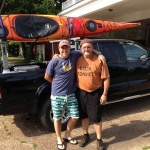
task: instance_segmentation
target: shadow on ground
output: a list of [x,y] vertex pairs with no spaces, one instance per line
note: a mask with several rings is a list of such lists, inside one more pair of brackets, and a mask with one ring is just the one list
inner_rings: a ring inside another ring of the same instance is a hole
[[[150,136],[150,135],[146,134],[147,133],[150,131],[150,122],[146,121],[135,120],[133,121],[132,121],[128,124],[122,126],[118,126],[118,124],[112,124],[111,128],[108,128],[104,130],[103,131],[104,138],[108,138],[115,137],[108,143],[105,144],[109,145],[112,143],[115,143],[119,141],[123,141],[132,139],[137,137],[143,135],[145,138]],[[103,108],[103,118],[104,122],[110,121],[118,118],[122,116],[126,116],[131,114],[143,112],[149,110],[150,102],[150,100],[147,98],[138,99],[130,101],[115,103],[116,104],[105,105]],[[31,116],[25,115],[16,115],[14,118],[14,122],[18,128],[22,131],[24,135],[28,137],[32,137],[41,135],[45,134],[54,133],[54,131],[50,131],[46,130],[40,122],[37,116],[35,115],[29,115]],[[91,138],[91,142],[96,139],[94,131],[90,136]],[[80,128],[81,126],[81,121],[79,120],[76,126],[76,128]],[[134,130],[134,134],[126,135],[133,132]],[[141,128],[141,126],[144,124],[145,127]],[[76,139],[80,139],[80,135],[79,137],[76,137]],[[127,133],[123,132],[125,131],[129,131]]]
[[51,132],[51,131],[48,130],[44,128],[44,127],[40,122],[40,120],[39,120],[37,115],[36,114],[32,114],[28,115],[26,114],[24,115],[15,115],[14,118],[14,122],[19,129],[23,132],[25,136],[30,137],[38,136],[43,134],[47,134]]
[[108,146],[112,144],[121,142],[126,141],[127,141],[137,138],[141,136],[144,138],[146,138],[150,137],[150,121],[145,121],[137,120],[133,120],[135,121],[131,121],[131,122],[121,126],[118,126],[118,124],[113,124],[112,123],[111,128],[106,128],[108,129],[103,130],[103,136],[104,134],[103,138],[108,139],[112,138],[113,139],[106,143],[105,142],[106,146]]
[[149,110],[150,102],[150,97],[144,97],[146,98],[141,98],[125,101],[120,102],[106,105],[103,108],[103,112],[104,118],[109,115],[110,116],[109,120],[111,119],[115,119],[121,116],[124,116],[129,115],[135,113],[137,113]]

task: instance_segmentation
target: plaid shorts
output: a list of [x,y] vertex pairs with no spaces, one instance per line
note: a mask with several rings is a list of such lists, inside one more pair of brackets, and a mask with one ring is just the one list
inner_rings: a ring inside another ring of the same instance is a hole
[[79,115],[78,104],[77,100],[75,96],[75,93],[73,93],[68,95],[62,96],[55,96],[51,95],[51,102],[53,115],[53,119],[60,119],[64,114],[68,117],[77,118],[79,118]]

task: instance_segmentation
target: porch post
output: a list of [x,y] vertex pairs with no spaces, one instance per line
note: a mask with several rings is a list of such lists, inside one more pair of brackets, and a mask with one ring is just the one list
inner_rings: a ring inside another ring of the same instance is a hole
[[11,71],[8,69],[8,63],[7,50],[6,48],[7,40],[3,39],[0,39],[1,50],[2,52],[2,56],[3,68],[3,72],[1,73],[7,73]]

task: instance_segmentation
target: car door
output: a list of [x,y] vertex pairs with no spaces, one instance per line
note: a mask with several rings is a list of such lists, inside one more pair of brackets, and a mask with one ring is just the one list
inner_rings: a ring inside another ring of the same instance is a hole
[[129,87],[128,91],[129,95],[138,95],[146,93],[150,91],[150,65],[149,52],[139,44],[138,43],[130,42],[126,42],[124,43],[123,44],[123,48],[124,48],[127,60],[128,79]]
[[95,49],[99,51],[105,56],[109,70],[110,74],[110,85],[108,97],[108,101],[115,101],[122,98],[126,96],[128,87],[127,70],[125,60],[124,62],[123,57],[121,52],[121,48],[118,42],[112,41],[95,41],[93,42],[94,46],[94,50]]
[[35,93],[40,85],[44,83],[44,72],[46,71],[38,69],[34,71],[13,73],[3,74],[0,77],[2,92],[2,99],[3,113],[7,114],[8,113],[15,113],[20,112],[18,113],[30,112],[30,108],[31,110],[35,102],[34,100],[35,94]]

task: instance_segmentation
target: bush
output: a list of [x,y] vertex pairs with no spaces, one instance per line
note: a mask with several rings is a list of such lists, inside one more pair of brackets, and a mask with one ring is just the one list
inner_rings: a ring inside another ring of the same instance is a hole
[[9,42],[7,45],[8,56],[11,57],[18,57],[19,55],[19,44],[15,42]]

